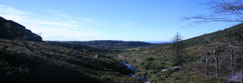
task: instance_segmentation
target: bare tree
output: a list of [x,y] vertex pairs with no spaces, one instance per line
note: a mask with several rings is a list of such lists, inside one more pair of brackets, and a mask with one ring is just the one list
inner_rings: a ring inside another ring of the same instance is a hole
[[218,48],[218,44],[216,44],[215,47],[211,53],[211,54],[214,58],[215,64],[215,76],[218,77],[218,54],[216,54],[216,49]]
[[226,46],[228,47],[228,53],[230,61],[230,65],[231,75],[234,76],[235,68],[235,63],[237,63],[235,57],[236,53],[239,52],[240,52],[240,46],[233,44],[236,42],[233,39],[229,40],[225,40],[225,42],[221,43],[223,42],[215,42],[209,41],[211,40],[207,37],[204,37],[204,38],[207,42],[209,44],[204,46],[208,47],[206,49],[209,54],[209,56],[207,55],[205,55],[206,61],[206,76],[208,72],[208,69],[207,71],[209,57],[212,56],[214,60],[215,70],[215,76],[218,77],[218,67],[219,63],[218,65],[219,61],[218,59],[219,57],[219,51],[216,51],[219,49]]
[[227,44],[229,48],[230,58],[231,67],[230,65],[231,68],[231,75],[234,76],[234,49],[232,43],[228,42]]
[[206,66],[205,65],[206,72],[205,72],[207,76],[208,74],[208,64],[210,57],[211,53],[209,52],[211,52],[207,47],[208,42],[209,44],[209,38],[208,40],[205,36],[204,39],[207,40],[205,44],[204,45],[206,51],[207,51],[205,55],[204,53],[205,58],[205,62]]
[[213,11],[212,14],[208,15],[199,15],[191,17],[185,17],[182,19],[187,20],[195,20],[196,23],[215,22],[213,21],[229,22],[236,22],[243,23],[243,0],[218,0],[216,1],[212,1],[208,3],[205,4],[208,5],[209,5],[211,10]]
[[[227,45],[229,49],[229,53],[230,57],[229,56],[230,60],[231,74],[233,76],[234,76],[235,68],[235,63],[237,63],[237,60],[236,62],[235,57],[236,53],[240,51],[240,47],[238,45],[234,45],[233,41],[227,41]],[[236,56],[236,58],[237,58],[237,57]]]
[[173,40],[174,42],[172,47],[174,51],[175,55],[173,58],[175,60],[176,64],[174,65],[177,65],[182,61],[181,54],[182,45],[180,41],[182,40],[182,36],[178,33],[177,32]]
[[[206,49],[211,57],[212,56],[213,56],[215,68],[215,77],[218,77],[218,65],[219,59],[218,61],[219,55],[217,51],[217,49],[220,47],[218,46],[223,44],[219,42],[215,42],[209,41],[211,40],[207,37],[204,37],[205,40],[209,43]],[[208,59],[209,59],[206,55],[206,69],[208,65]]]
[[182,40],[182,36],[178,33],[177,32],[175,38],[174,36],[174,41],[176,54],[178,56],[180,55],[180,51],[179,53],[180,49],[180,43],[178,43]]

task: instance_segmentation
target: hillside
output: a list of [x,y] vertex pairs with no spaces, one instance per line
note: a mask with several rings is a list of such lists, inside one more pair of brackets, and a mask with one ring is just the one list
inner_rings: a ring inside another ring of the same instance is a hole
[[117,50],[126,49],[140,47],[144,47],[149,46],[154,44],[146,43],[147,42],[132,41],[123,41],[107,40],[98,40],[96,41],[92,41],[76,42],[68,42],[66,43],[78,44],[92,47],[96,47],[106,49],[110,49]]
[[[135,74],[139,75],[149,77],[151,81],[154,81],[160,83],[224,83],[228,81],[234,81],[238,83],[240,79],[240,75],[243,70],[243,50],[242,52],[243,44],[243,24],[240,24],[223,30],[221,30],[213,33],[207,34],[179,42],[182,46],[179,58],[180,60],[179,65],[175,60],[176,55],[173,50],[173,44],[165,44],[156,46],[140,48],[141,49],[131,50],[118,54],[117,59],[127,60],[130,64],[134,65],[137,69],[141,71]],[[215,49],[215,56],[217,56],[218,64],[218,73],[216,78],[215,76],[216,72],[215,67],[215,57],[206,50],[211,50],[213,53],[213,49]],[[234,76],[231,76],[232,69],[231,68],[231,57],[232,52],[234,54],[233,59]],[[208,67],[206,68],[206,54],[208,57]],[[207,75],[205,70],[208,69]],[[207,38],[210,42],[206,41]]]
[[2,19],[0,23],[1,34],[0,35],[0,83],[140,83],[136,78],[132,78],[126,75],[133,72],[126,67],[121,64],[121,62],[104,56],[95,56],[97,55],[104,54],[112,51],[107,50],[89,47],[80,45],[57,42],[49,42],[41,41],[41,37],[37,35],[26,29],[21,25],[12,21]]
[[42,41],[42,38],[34,33],[33,33],[29,30],[27,29],[23,26],[13,21],[4,19],[5,18],[0,17],[0,38],[9,39],[14,39],[23,40],[38,41]]

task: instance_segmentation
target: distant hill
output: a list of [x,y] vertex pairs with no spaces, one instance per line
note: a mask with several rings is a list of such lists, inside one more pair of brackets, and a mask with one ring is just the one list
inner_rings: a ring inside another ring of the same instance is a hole
[[45,41],[41,42],[41,37],[37,35],[26,29],[21,25],[12,21],[4,20],[6,19],[1,18],[0,25],[1,32],[0,35],[0,83],[140,83],[138,79],[134,78],[128,76],[128,74],[133,72],[126,67],[122,65],[120,61],[107,57],[99,55],[112,52],[108,50],[90,47],[76,44],[72,44],[60,42],[51,42]]
[[145,42],[153,44],[165,44],[172,43],[172,41],[145,41]]
[[152,45],[154,44],[144,42],[134,41],[124,41],[108,40],[98,40],[96,41],[89,41],[77,42],[79,41],[75,42],[76,41],[71,42],[67,42],[67,43],[78,44],[88,46],[101,48],[108,49],[114,49],[112,50],[121,49],[126,49],[130,48],[143,47]]
[[13,21],[4,19],[5,18],[0,17],[0,38],[11,39],[25,40],[36,41],[42,41],[42,38],[38,35],[37,34],[33,33],[29,30],[24,27],[24,26],[17,23]]

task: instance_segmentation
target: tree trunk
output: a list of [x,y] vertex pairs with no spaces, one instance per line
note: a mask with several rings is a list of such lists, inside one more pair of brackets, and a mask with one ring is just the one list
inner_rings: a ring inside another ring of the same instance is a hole
[[243,83],[243,71],[241,71],[241,83]]
[[176,52],[176,60],[178,64],[179,60],[179,58],[178,60],[179,56],[179,44],[178,46],[179,41],[177,41]]
[[231,64],[231,73],[233,77],[234,75],[234,62],[233,64],[234,56],[234,51],[231,45],[230,48],[231,52],[230,50],[231,54],[230,58]]
[[215,76],[218,77],[218,55],[214,55],[216,54],[212,55],[214,56],[215,66]]
[[206,75],[208,75],[208,55],[206,55],[206,69],[205,67],[206,71]]
[[216,54],[216,50],[218,47],[218,43],[216,43],[216,45],[212,55],[214,56],[215,62],[215,76],[218,77],[218,55]]

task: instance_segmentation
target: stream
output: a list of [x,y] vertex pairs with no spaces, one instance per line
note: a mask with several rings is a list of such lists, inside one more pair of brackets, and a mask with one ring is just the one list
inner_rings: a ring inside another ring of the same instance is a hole
[[[139,76],[136,76],[135,73],[132,73],[127,75],[138,79],[143,83],[150,83],[149,78],[143,78]],[[138,71],[137,71],[135,67],[130,64],[127,63],[129,62],[123,61],[122,60],[122,64],[128,68],[129,69],[133,71],[134,72],[140,72]]]

